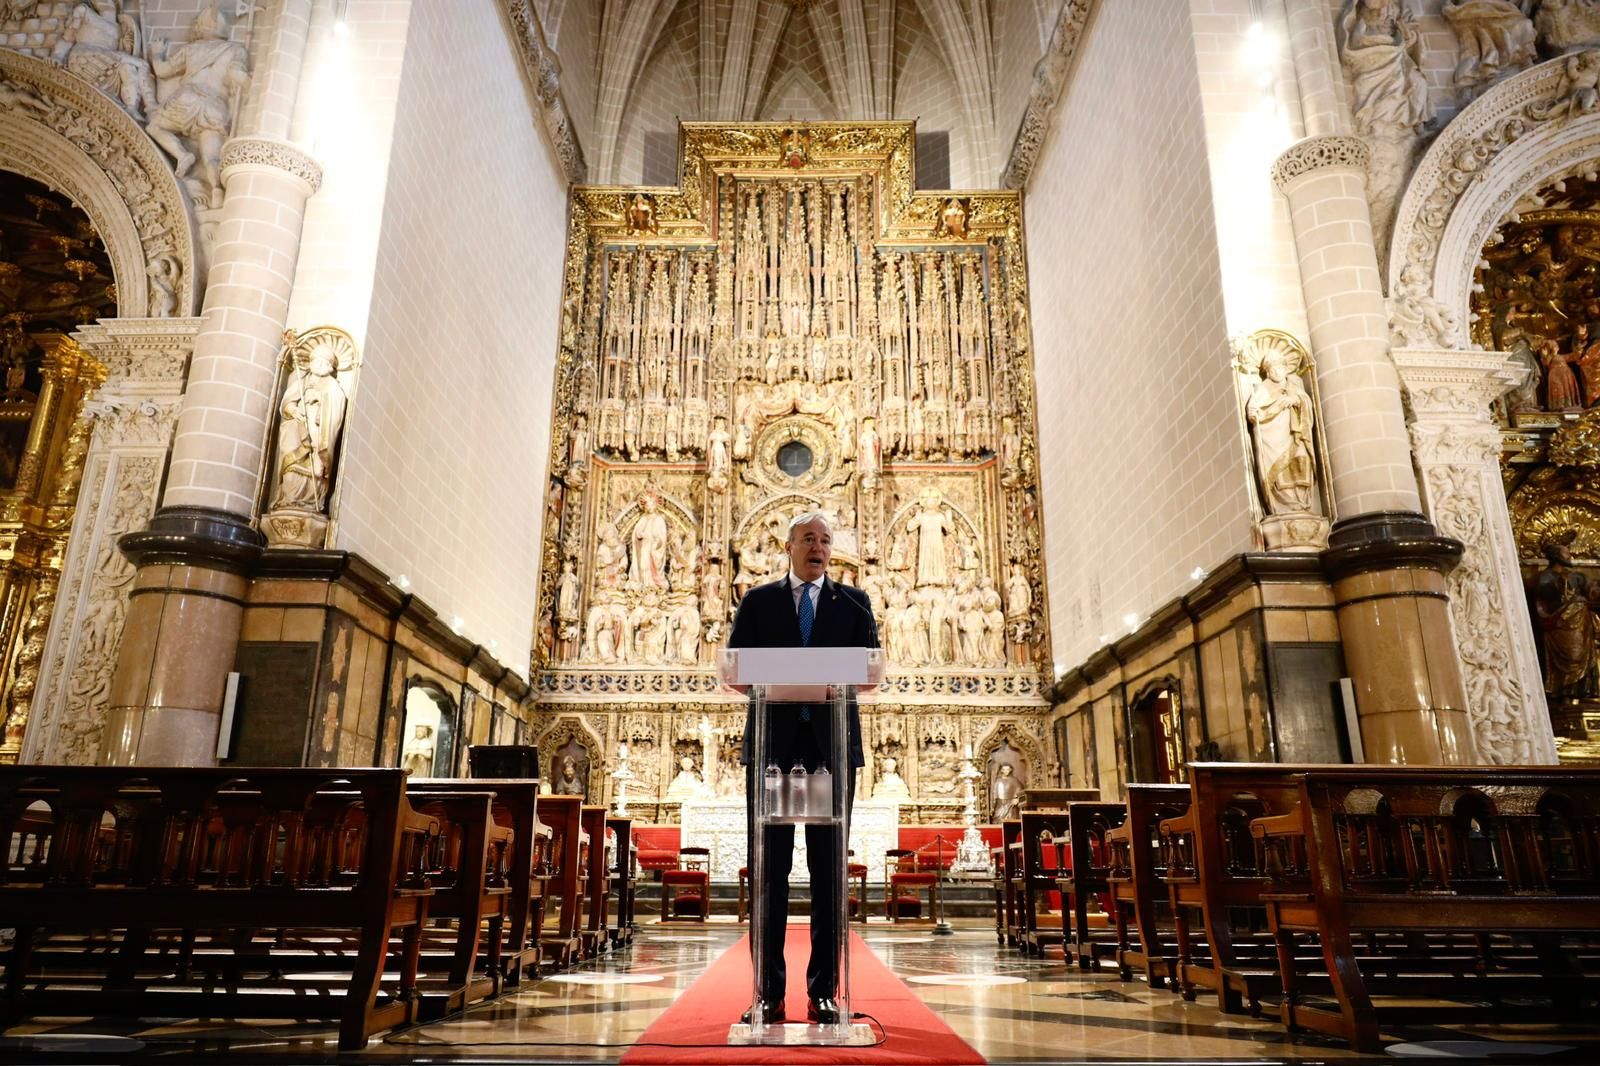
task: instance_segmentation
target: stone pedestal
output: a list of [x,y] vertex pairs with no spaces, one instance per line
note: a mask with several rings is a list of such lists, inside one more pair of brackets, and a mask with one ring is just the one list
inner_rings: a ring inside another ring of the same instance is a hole
[[1501,436],[1488,407],[1493,400],[1518,385],[1526,372],[1500,353],[1429,349],[1395,349],[1392,354],[1407,389],[1412,417],[1411,432],[1414,454],[1429,512],[1439,531],[1466,546],[1460,564],[1447,578],[1455,644],[1465,674],[1468,715],[1481,761],[1515,766],[1556,762],[1556,750],[1500,467]]
[[111,319],[82,327],[74,336],[83,348],[108,369],[107,380],[85,401],[83,417],[92,427],[60,581],[55,613],[46,640],[39,679],[22,757],[25,762],[94,764],[99,754],[113,672],[125,629],[135,568],[116,548],[118,536],[143,526],[155,510],[157,490],[181,400],[185,367],[200,321],[197,317],[150,319]]

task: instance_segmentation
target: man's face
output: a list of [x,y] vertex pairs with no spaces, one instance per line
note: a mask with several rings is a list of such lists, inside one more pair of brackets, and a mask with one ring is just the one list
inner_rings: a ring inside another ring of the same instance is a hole
[[807,524],[795,527],[790,533],[785,545],[793,572],[803,581],[814,581],[822,577],[831,558],[832,544],[831,532],[826,522],[819,518]]

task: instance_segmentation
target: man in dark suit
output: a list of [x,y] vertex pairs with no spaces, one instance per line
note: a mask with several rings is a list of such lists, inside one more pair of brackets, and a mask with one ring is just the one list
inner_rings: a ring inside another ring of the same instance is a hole
[[[799,514],[790,523],[786,544],[791,571],[781,580],[751,588],[740,602],[728,643],[730,649],[811,646],[877,648],[878,640],[869,597],[862,590],[838,584],[825,576],[833,545],[827,517],[816,511]],[[827,826],[805,826],[811,897],[811,951],[807,970],[808,1020],[829,1025],[839,1020],[837,1000],[838,960],[834,953],[838,902],[834,871],[840,844],[837,831]],[[752,888],[765,893],[766,921],[760,993],[766,1022],[784,1021],[785,965],[783,951],[786,932],[794,826],[782,825],[767,828],[763,883]],[[785,773],[798,761],[811,773],[832,759],[831,716],[827,705],[769,704],[767,733],[771,760]],[[747,713],[742,761],[745,765],[748,809],[747,854],[754,856],[754,801],[763,770],[751,749],[754,730]],[[864,764],[858,708],[853,700],[848,707],[849,772],[845,777],[848,804],[853,803],[856,769]],[[838,767],[828,766],[837,784]]]

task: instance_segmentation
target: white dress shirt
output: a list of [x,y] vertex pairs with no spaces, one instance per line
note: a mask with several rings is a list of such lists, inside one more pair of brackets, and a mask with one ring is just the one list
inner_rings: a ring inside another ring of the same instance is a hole
[[[788,576],[789,587],[795,609],[798,616],[800,598],[804,581],[791,570]],[[823,578],[819,577],[811,585],[809,593],[813,610],[813,618],[815,618],[820,596],[820,586]]]

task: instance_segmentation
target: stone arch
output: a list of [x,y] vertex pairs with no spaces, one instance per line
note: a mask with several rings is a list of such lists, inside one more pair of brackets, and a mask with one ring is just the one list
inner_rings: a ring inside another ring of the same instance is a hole
[[189,205],[168,161],[135,121],[94,87],[50,63],[15,52],[0,49],[0,169],[12,170],[66,193],[85,211],[102,237],[110,258],[118,294],[119,318],[188,316],[194,313],[199,295],[197,246]]
[[[1440,134],[1417,165],[1397,212],[1389,260],[1389,286],[1395,290],[1409,268],[1416,283],[1464,324],[1469,321],[1471,289],[1477,259],[1491,234],[1521,197],[1570,172],[1593,169],[1600,156],[1600,111],[1580,112],[1565,76],[1565,56],[1535,66],[1498,84],[1463,110]],[[1440,338],[1440,347],[1468,345],[1465,329],[1452,346]]]

